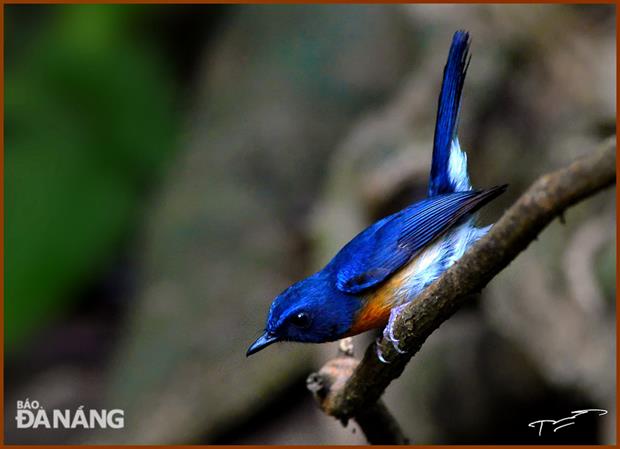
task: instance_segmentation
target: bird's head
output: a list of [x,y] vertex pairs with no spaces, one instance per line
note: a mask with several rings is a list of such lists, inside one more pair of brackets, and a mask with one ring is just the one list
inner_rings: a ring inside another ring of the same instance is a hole
[[291,286],[275,298],[270,308],[265,331],[250,347],[247,352],[247,356],[254,354],[271,344],[280,341],[286,341],[318,343],[336,340],[344,335],[351,327],[355,313],[360,306],[360,301],[357,297],[344,294],[336,289],[326,273],[319,272]]

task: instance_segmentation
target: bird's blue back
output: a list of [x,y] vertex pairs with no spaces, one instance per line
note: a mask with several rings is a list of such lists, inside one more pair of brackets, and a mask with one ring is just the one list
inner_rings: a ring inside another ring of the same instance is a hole
[[344,293],[358,294],[379,284],[399,269],[431,242],[458,222],[472,214],[478,209],[504,191],[504,187],[497,187],[490,190],[457,192],[429,197],[377,222],[359,234],[344,247],[324,269],[334,274],[336,287]]

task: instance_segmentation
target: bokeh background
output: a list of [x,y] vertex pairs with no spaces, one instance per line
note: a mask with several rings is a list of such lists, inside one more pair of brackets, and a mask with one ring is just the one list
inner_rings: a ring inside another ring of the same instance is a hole
[[[453,31],[463,28],[471,31],[473,56],[465,87],[460,128],[461,144],[468,152],[474,186],[510,183],[509,191],[483,211],[482,222],[492,222],[537,176],[593,151],[602,140],[615,133],[616,97],[615,5],[218,6],[99,6],[5,5],[5,430],[7,443],[364,443],[354,424],[345,429],[317,409],[305,387],[305,377],[335,354],[335,345],[280,344],[246,360],[244,352],[262,328],[270,300],[292,282],[316,270],[366,224],[421,197],[426,187],[440,79]],[[477,298],[439,328],[387,392],[385,401],[415,443],[613,443],[615,439],[615,194],[610,189],[566,212],[566,223],[555,222]],[[16,400],[36,399],[47,408],[124,408],[126,429],[110,431],[15,430]],[[538,419],[564,417],[582,408],[605,408],[610,415],[584,419],[542,441],[527,424]],[[359,355],[373,336],[366,335],[354,340]]]

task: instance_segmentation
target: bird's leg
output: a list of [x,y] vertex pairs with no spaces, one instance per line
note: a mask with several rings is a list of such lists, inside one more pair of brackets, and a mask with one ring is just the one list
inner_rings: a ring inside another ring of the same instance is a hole
[[[389,341],[397,352],[403,354],[407,352],[399,348],[398,344],[399,340],[395,338],[394,333],[394,320],[408,303],[406,303],[399,306],[393,308],[390,313],[390,317],[386,326],[383,331],[383,338]],[[389,364],[390,362],[386,360],[382,352],[380,343],[381,339],[379,336],[376,341],[376,353],[378,358],[382,363]]]
[[394,337],[394,322],[396,318],[408,303],[405,303],[391,309],[390,317],[386,326],[384,329],[383,334],[384,338],[391,342],[394,348],[397,352],[402,354],[408,351],[401,350],[398,345],[399,340]]

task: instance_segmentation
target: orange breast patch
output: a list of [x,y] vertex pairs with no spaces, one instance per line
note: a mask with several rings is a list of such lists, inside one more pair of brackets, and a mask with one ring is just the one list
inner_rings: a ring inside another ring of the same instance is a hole
[[386,324],[389,318],[391,308],[386,304],[374,299],[378,296],[376,294],[373,298],[369,299],[359,312],[357,313],[352,326],[345,336],[351,336],[361,333],[370,329],[382,327]]
[[401,288],[418,269],[417,263],[420,259],[416,257],[380,287],[369,295],[364,299],[365,303],[358,312],[351,328],[345,336],[352,336],[371,329],[385,326],[389,320],[390,312],[392,308],[401,304],[408,300],[406,291]]
[[403,280],[403,276],[396,275],[366,298],[365,303],[355,317],[353,324],[346,336],[355,335],[368,330],[385,326],[389,318],[391,309],[400,302],[397,293]]

